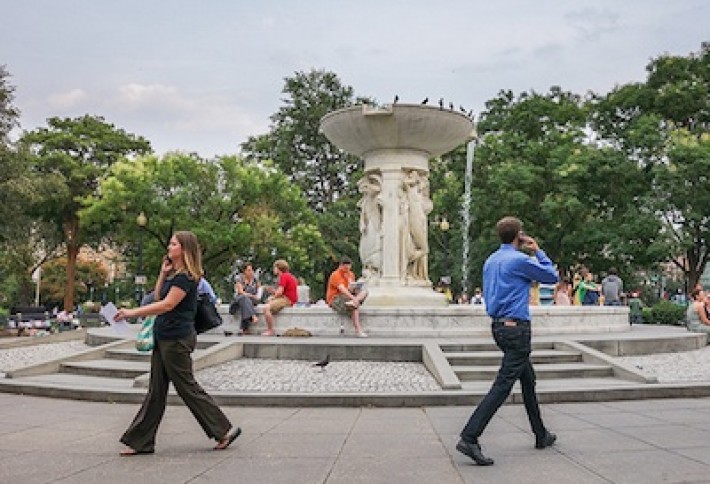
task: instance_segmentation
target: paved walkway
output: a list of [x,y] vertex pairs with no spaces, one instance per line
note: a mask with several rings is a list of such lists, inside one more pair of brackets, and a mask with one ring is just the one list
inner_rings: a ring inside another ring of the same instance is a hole
[[120,458],[118,438],[138,409],[138,405],[93,403],[0,394],[0,483],[188,483],[217,482],[242,483],[458,483],[623,483],[710,482],[710,399],[683,399],[543,405],[543,415],[549,428],[558,434],[558,444],[551,449],[535,450],[522,405],[505,405],[492,421],[482,441],[485,452],[496,460],[494,467],[477,467],[453,449],[458,433],[472,409],[462,407],[392,408],[224,408],[229,417],[245,431],[229,451],[215,452],[186,407],[169,406],[159,433],[156,455]]

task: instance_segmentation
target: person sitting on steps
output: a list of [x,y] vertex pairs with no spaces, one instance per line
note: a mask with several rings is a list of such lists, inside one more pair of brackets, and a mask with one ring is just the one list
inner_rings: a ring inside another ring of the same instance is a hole
[[[356,283],[354,274],[351,270],[352,262],[349,257],[343,256],[340,261],[339,267],[330,275],[327,289],[326,300],[329,306],[334,309],[337,313],[350,316],[353,322],[356,332],[359,337],[367,337],[367,335],[362,329],[359,318],[359,308],[366,298],[368,294],[366,290],[362,287],[360,283]],[[341,335],[344,331],[344,328],[341,324]]]
[[280,259],[274,262],[273,269],[274,273],[278,278],[277,288],[273,292],[263,307],[264,315],[267,325],[267,330],[262,333],[263,336],[274,336],[274,315],[284,308],[293,306],[298,301],[297,288],[297,282],[295,278],[289,271],[289,265],[284,259]]
[[233,302],[230,304],[229,313],[240,321],[240,328],[238,334],[244,334],[248,332],[250,324],[254,324],[258,322],[255,306],[261,301],[263,289],[260,285],[258,280],[255,276],[255,272],[252,263],[247,263],[244,268],[243,273],[237,277],[234,286],[235,291]]

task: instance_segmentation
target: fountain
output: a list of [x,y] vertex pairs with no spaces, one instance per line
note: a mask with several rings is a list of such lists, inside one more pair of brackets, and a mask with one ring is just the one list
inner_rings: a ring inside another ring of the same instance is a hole
[[447,304],[444,295],[433,291],[428,272],[428,228],[427,217],[432,208],[429,190],[429,160],[452,150],[467,140],[473,132],[473,123],[466,115],[454,111],[422,105],[398,104],[379,107],[363,105],[342,109],[328,114],[321,119],[321,130],[329,140],[342,149],[364,159],[364,174],[358,185],[362,196],[360,203],[360,258],[370,294],[367,307],[441,307]]
[[[370,294],[361,311],[361,321],[371,336],[398,337],[445,337],[490,336],[490,319],[481,305],[447,305],[444,295],[433,291],[428,271],[427,218],[432,209],[429,187],[429,160],[450,151],[474,136],[472,120],[461,113],[423,105],[396,104],[382,107],[356,106],[329,113],[321,119],[321,131],[337,146],[363,159],[365,172],[357,184],[361,194],[359,224],[360,235],[359,254]],[[628,307],[610,307],[536,306],[531,308],[534,334],[556,334],[599,333],[628,331]],[[298,326],[320,336],[336,336],[344,318],[328,306],[286,307],[276,318],[276,329],[279,334]],[[464,238],[469,233],[473,158],[475,145],[468,143],[464,203]],[[231,329],[239,326],[227,313],[229,305],[223,304],[220,309]],[[464,253],[463,266],[468,267],[468,253]],[[261,321],[253,331],[264,329]]]

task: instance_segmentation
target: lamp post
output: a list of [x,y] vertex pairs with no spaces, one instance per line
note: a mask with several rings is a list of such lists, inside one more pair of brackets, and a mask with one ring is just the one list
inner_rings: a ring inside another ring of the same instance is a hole
[[147,225],[148,219],[142,210],[135,220],[138,226],[138,241],[137,268],[135,278],[136,292],[135,296],[137,305],[139,306],[143,297],[143,288],[146,282],[146,278],[143,274],[143,264],[142,257],[143,253],[142,238],[143,229]]
[[439,227],[442,233],[443,242],[444,246],[444,258],[443,256],[444,274],[450,276],[448,256],[449,256],[449,249],[448,232],[450,228],[450,224],[444,216],[439,223]]

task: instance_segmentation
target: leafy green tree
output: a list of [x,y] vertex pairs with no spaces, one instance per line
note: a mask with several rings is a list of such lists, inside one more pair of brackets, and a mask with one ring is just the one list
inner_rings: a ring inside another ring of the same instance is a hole
[[[475,250],[476,257],[483,257],[498,244],[492,228],[500,217],[511,214],[518,216],[525,224],[527,231],[540,240],[541,244],[564,273],[578,264],[584,264],[596,271],[602,271],[613,265],[630,271],[631,264],[644,266],[652,261],[655,256],[648,243],[657,232],[658,224],[653,212],[638,204],[638,199],[648,199],[649,187],[637,163],[617,151],[600,146],[588,134],[588,109],[584,98],[553,86],[547,94],[502,92],[487,104],[478,127],[480,140],[476,153],[473,180],[472,236],[476,238],[477,246],[491,249],[485,252]],[[472,266],[480,266],[481,259]]]
[[710,131],[710,49],[706,46],[699,52],[684,56],[664,55],[652,60],[647,67],[648,76],[646,82],[622,86],[595,100],[593,109],[592,126],[601,137],[601,141],[622,153],[641,167],[641,175],[650,190],[638,197],[638,205],[654,215],[661,224],[649,245],[656,254],[658,261],[671,261],[684,271],[689,286],[693,287],[704,270],[708,259],[708,215],[710,206],[706,197],[707,149],[707,138]]
[[364,101],[355,98],[352,87],[343,85],[335,73],[319,70],[312,70],[308,72],[296,72],[294,76],[285,79],[283,105],[271,118],[272,124],[269,134],[252,137],[242,144],[242,150],[247,160],[265,161],[270,160],[300,188],[308,200],[310,208],[318,212],[322,212],[341,197],[356,195],[356,182],[361,169],[357,158],[344,153],[329,142],[319,130],[321,118],[328,113]]
[[[109,177],[102,181],[100,193],[90,199],[81,215],[96,230],[104,233],[108,244],[125,248],[128,257],[135,262],[137,240],[143,236],[147,275],[157,274],[162,256],[172,233],[177,230],[192,230],[203,246],[204,264],[208,277],[225,298],[233,291],[230,279],[237,260],[250,261],[256,266],[270,270],[274,260],[279,257],[288,260],[297,275],[313,276],[314,262],[323,251],[323,243],[315,219],[299,189],[275,168],[245,163],[236,156],[224,156],[212,161],[201,159],[196,154],[170,153],[162,157],[146,156],[114,164]],[[147,217],[147,225],[140,229],[135,219],[142,211]]]
[[249,138],[242,146],[242,151],[247,160],[262,162],[270,160],[298,186],[306,197],[309,207],[318,214],[318,227],[327,245],[318,259],[319,273],[315,278],[315,282],[324,285],[328,275],[340,255],[347,254],[357,259],[359,237],[358,226],[359,212],[356,205],[358,196],[356,183],[362,174],[360,163],[356,157],[347,154],[331,144],[319,130],[321,118],[329,112],[368,101],[364,98],[356,98],[352,87],[343,85],[336,74],[321,70],[312,70],[308,72],[296,72],[294,76],[285,79],[283,105],[271,118],[272,125],[269,133]]
[[664,223],[664,230],[662,235],[666,237],[672,250],[671,254],[681,254],[681,257],[675,257],[671,259],[683,272],[690,288],[694,287],[703,273],[710,258],[710,133],[698,139],[687,132],[680,132],[673,136],[674,142],[668,153],[668,164],[656,166],[655,189],[658,197],[657,205],[662,207],[661,211]]
[[33,298],[34,293],[31,275],[33,271],[41,261],[41,254],[46,253],[45,242],[51,239],[47,232],[47,227],[28,215],[27,208],[40,196],[45,187],[53,187],[53,177],[47,177],[41,181],[31,172],[26,153],[10,140],[10,131],[18,126],[19,110],[13,105],[15,88],[9,82],[10,75],[4,66],[0,66],[0,302],[0,306],[29,305]]
[[[58,306],[65,300],[66,271],[67,257],[62,257],[48,262],[43,265],[40,289],[40,299],[46,307]],[[74,300],[86,300],[91,296],[92,288],[95,296],[107,281],[108,274],[105,267],[97,262],[78,260],[76,266],[76,283],[74,287]]]
[[49,118],[48,126],[22,135],[21,143],[31,154],[33,171],[40,176],[59,180],[61,184],[55,184],[52,191],[43,195],[33,206],[34,213],[38,218],[53,224],[56,230],[62,236],[68,260],[66,268],[66,289],[64,304],[65,310],[73,310],[76,259],[80,248],[83,244],[95,241],[98,236],[82,224],[79,214],[84,198],[95,194],[101,180],[114,163],[125,157],[150,151],[150,143],[144,139],[117,128],[98,117],[86,115],[75,119]]

